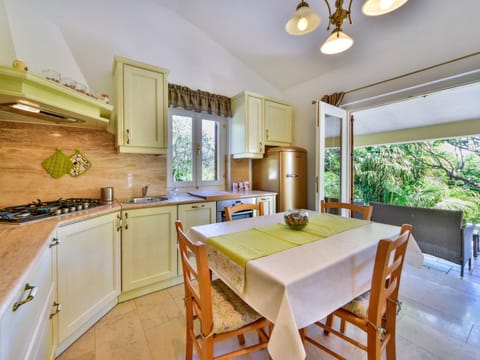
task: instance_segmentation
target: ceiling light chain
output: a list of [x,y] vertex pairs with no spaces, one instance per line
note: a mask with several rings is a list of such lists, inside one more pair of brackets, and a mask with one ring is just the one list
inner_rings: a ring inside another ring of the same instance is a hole
[[[329,23],[326,30],[329,31],[332,24],[336,27],[320,49],[322,53],[329,54],[336,54],[345,51],[353,45],[353,39],[343,32],[341,28],[346,18],[352,25],[351,12],[351,8],[353,0],[350,0],[348,10],[343,8],[344,0],[335,0],[335,11],[332,13],[329,0],[325,0],[329,13]],[[295,35],[303,35],[311,32],[317,28],[321,21],[320,15],[313,11],[305,1],[301,0],[296,9],[296,11],[288,21],[285,27],[288,34]],[[365,0],[361,10],[365,15],[372,16],[382,15],[395,10],[405,4],[409,0]]]

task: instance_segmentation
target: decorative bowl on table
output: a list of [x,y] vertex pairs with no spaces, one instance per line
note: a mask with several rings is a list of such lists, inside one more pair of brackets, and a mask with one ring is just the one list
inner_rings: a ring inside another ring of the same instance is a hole
[[309,219],[308,211],[304,210],[287,210],[284,215],[284,219],[287,226],[291,229],[296,230],[300,230],[306,227],[308,223]]

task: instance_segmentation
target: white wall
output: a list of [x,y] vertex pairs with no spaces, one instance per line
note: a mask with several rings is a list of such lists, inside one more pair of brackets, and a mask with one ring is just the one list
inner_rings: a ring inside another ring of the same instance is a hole
[[[46,67],[62,71],[78,65],[78,72],[74,77],[85,77],[87,83],[98,91],[111,94],[113,89],[112,67],[114,55],[119,55],[150,64],[170,69],[169,82],[175,83],[224,95],[231,96],[246,89],[275,97],[280,95],[279,91],[239,61],[195,27],[174,13],[149,0],[105,0],[101,1],[87,0],[78,1],[66,0],[39,0],[34,2],[27,0],[0,0],[5,3],[13,22],[12,29],[15,33],[14,41],[20,46],[16,53],[25,57],[30,67],[37,72]],[[3,65],[10,65],[11,61],[4,60]],[[2,41],[0,48],[5,47]],[[26,16],[21,15],[26,10]]]

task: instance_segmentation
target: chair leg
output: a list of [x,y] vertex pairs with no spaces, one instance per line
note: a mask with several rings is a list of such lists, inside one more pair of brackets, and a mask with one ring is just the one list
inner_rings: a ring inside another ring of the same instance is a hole
[[469,271],[473,270],[472,269],[472,262],[470,257],[469,259]]
[[203,338],[202,355],[200,360],[212,360],[214,356],[214,344],[213,337]]
[[185,359],[188,360],[192,360],[193,358],[193,340],[189,334],[188,330],[187,328],[186,335],[186,352]]
[[244,334],[241,334],[237,336],[238,338],[239,343],[240,345],[244,345],[245,343],[245,338]]
[[464,265],[461,265],[461,277],[465,276],[464,275]]
[[[325,325],[329,327],[332,327],[333,321],[333,315],[328,315],[326,321]],[[331,332],[326,329],[324,329],[324,334],[326,335],[330,335],[328,334]]]

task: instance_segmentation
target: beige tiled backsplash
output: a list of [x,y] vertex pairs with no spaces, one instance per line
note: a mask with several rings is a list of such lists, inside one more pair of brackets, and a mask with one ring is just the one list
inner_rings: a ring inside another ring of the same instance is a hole
[[[106,132],[79,128],[0,121],[0,207],[26,203],[40,199],[44,201],[72,197],[89,197],[100,198],[100,187],[114,186],[115,198],[124,198],[141,195],[141,188],[149,183],[149,194],[158,195],[166,193],[166,156],[160,155],[121,154],[114,148],[114,136]],[[92,164],[91,168],[77,178],[67,174],[55,180],[41,165],[42,161],[54,154],[58,146],[67,155],[72,155],[78,147],[83,154]]]

